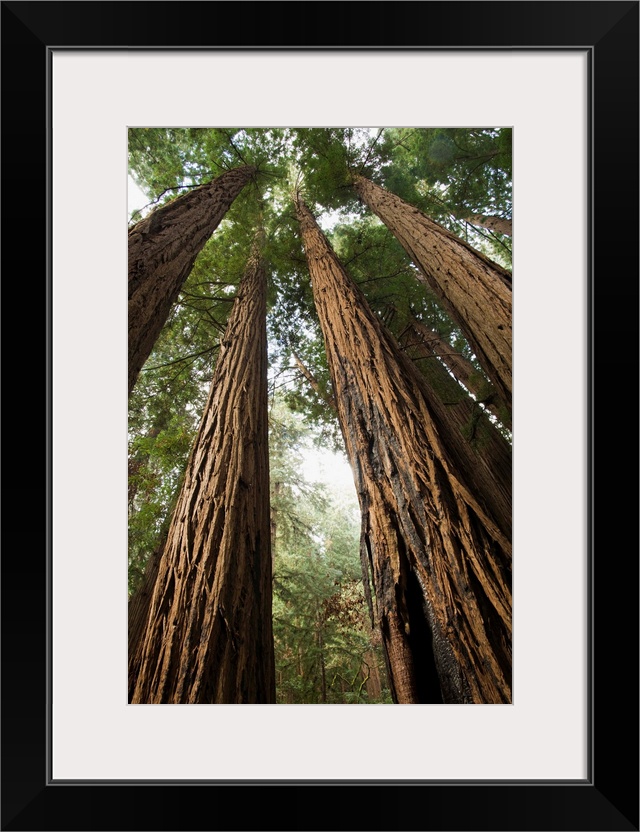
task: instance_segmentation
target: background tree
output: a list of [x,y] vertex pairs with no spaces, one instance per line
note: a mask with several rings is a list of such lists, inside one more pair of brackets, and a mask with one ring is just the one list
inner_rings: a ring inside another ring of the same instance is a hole
[[[427,326],[417,318],[412,318],[400,335],[401,341],[405,349],[409,348],[418,359],[436,359],[445,367],[450,375],[473,396],[474,402],[493,415],[497,420],[511,424],[510,418],[505,408],[500,408],[496,403],[497,398],[491,385],[487,383],[486,377],[476,369],[469,358],[448,342],[435,330]],[[433,360],[423,365],[427,367],[434,363]]]
[[397,237],[418,269],[418,273],[440,299],[451,316],[459,324],[482,366],[498,391],[504,405],[511,411],[512,381],[512,306],[511,275],[431,220],[417,209],[364,177],[358,177],[354,185],[359,195]]
[[305,452],[314,447],[315,434],[300,414],[293,413],[280,395],[273,400],[270,416],[270,441],[272,540],[275,561],[274,582],[274,629],[278,702],[291,704],[304,703],[347,703],[390,702],[380,637],[370,623],[362,581],[359,552],[360,519],[356,495],[352,488],[341,489],[309,480],[304,473]]
[[511,240],[512,196],[512,128],[390,128],[383,131],[378,146],[382,164],[373,173],[375,181],[423,211],[432,219],[509,269],[511,265]]

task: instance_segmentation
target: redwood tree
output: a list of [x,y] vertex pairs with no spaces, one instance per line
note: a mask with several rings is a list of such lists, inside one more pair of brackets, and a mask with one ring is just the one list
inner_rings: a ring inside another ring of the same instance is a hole
[[423,377],[424,382],[422,391],[442,439],[450,453],[458,473],[478,497],[505,537],[511,540],[512,532],[512,451],[511,446],[480,405],[470,397],[442,363],[420,343],[414,343],[403,338],[399,343]]
[[484,408],[491,413],[510,430],[511,426],[511,420],[509,414],[497,406],[495,391],[484,375],[476,370],[470,361],[460,352],[444,341],[438,333],[414,317],[402,333],[401,342],[406,349],[411,349],[415,357],[430,357],[440,360],[447,368],[450,374],[474,396],[475,400],[481,402]]
[[128,612],[128,653],[130,680],[134,677],[139,667],[140,657],[139,653],[142,648],[143,635],[148,623],[148,617],[155,584],[157,578],[164,540],[157,549],[152,553],[147,562],[145,570],[135,592],[129,597]]
[[369,309],[363,295],[347,275],[306,205],[298,196],[296,206],[312,282],[314,299],[324,338],[341,428],[353,470],[362,514],[362,563],[373,579],[375,614],[382,633],[394,702],[500,703],[511,702],[511,542],[468,469],[460,463],[454,429],[429,403],[430,394],[419,371]]
[[198,254],[224,217],[230,206],[256,170],[254,166],[243,166],[226,172],[206,185],[201,186],[161,206],[130,229],[128,233],[128,335],[129,347],[128,370],[128,390],[130,395],[143,365],[148,358]]
[[145,626],[138,644],[130,645],[129,692],[131,703],[268,703],[276,701],[271,610],[272,563],[270,537],[267,402],[266,272],[256,243],[228,321],[208,399],[161,556]]
[[419,276],[439,297],[447,311],[460,327],[474,352],[505,406],[511,413],[512,387],[512,304],[511,275],[502,268],[426,216],[423,212],[366,178],[359,176],[355,178],[355,190],[366,205],[381,219],[402,245],[419,271]]
[[512,236],[512,219],[490,215],[478,214],[465,218],[471,224],[479,226],[485,229],[503,234],[507,236]]

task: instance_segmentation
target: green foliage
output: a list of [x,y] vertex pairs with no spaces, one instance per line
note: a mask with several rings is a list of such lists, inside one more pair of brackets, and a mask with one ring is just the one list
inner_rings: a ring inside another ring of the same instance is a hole
[[[503,264],[510,267],[510,242],[488,233],[479,234],[460,218],[469,212],[510,214],[510,177],[511,135],[507,129],[292,128],[282,129],[228,128],[138,128],[130,130],[130,168],[133,176],[153,198],[164,202],[240,163],[258,165],[256,180],[242,191],[196,264],[200,280],[236,284],[255,224],[261,221],[266,231],[265,256],[269,265],[268,328],[274,389],[286,382],[289,406],[322,425],[322,440],[338,447],[340,440],[336,417],[327,401],[331,395],[328,369],[291,196],[293,188],[300,187],[353,278],[357,281],[374,311],[399,336],[413,314],[449,336],[455,328],[446,314],[415,278],[415,270],[397,241],[358,200],[351,185],[355,173],[373,177]],[[220,321],[220,312],[204,311],[207,299],[199,300],[189,282],[176,315],[184,315],[188,303],[202,309],[201,322],[189,329],[193,353],[209,349],[206,322]],[[319,393],[295,367],[294,353],[298,354],[323,392]]]
[[509,128],[493,129],[439,128],[433,129],[394,128],[385,130],[380,150],[385,158],[382,174],[385,186],[407,199],[419,201],[421,188],[437,186],[443,195],[441,206],[448,205],[456,215],[483,214],[498,214],[511,217],[511,152],[512,136]]
[[350,143],[350,138],[354,131],[348,129],[332,128],[315,128],[294,130],[292,147],[297,157],[297,166],[303,175],[302,183],[305,198],[310,207],[314,204],[320,206],[320,210],[335,210],[347,208],[353,209],[352,176],[351,170],[355,160],[354,150]]
[[506,268],[511,269],[511,240],[503,235],[475,227],[468,222],[470,217],[483,214],[511,218],[512,212],[512,128],[438,128],[432,129],[392,128],[384,131],[380,144],[380,153],[384,160],[379,178],[382,185],[418,207],[435,220]]
[[[167,532],[171,513],[194,436],[193,426],[187,423],[182,414],[166,415],[164,426],[152,429],[145,435],[135,434],[130,441],[128,466],[129,476],[128,496],[129,504],[129,592],[133,593],[141,579],[149,556],[162,542]],[[161,418],[158,414],[156,424],[161,425]]]
[[[363,703],[371,700],[366,687],[366,662],[373,652],[378,665],[382,666],[382,655],[371,630],[362,583],[359,555],[359,513],[355,493],[332,492],[322,483],[308,481],[303,472],[303,452],[314,444],[313,432],[300,417],[292,413],[281,399],[275,399],[270,413],[270,441],[272,544],[275,557],[273,611],[278,701],[282,703]],[[376,701],[391,701],[387,690],[382,692]]]

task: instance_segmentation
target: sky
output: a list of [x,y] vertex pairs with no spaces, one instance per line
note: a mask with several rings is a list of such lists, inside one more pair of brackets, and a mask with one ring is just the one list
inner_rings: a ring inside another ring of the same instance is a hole
[[147,205],[150,201],[137,185],[131,176],[128,176],[128,213],[130,217],[132,211],[141,209]]
[[309,449],[303,452],[304,462],[302,467],[305,478],[312,482],[318,481],[324,483],[331,489],[355,497],[356,494],[352,471],[344,455],[337,454],[327,449]]

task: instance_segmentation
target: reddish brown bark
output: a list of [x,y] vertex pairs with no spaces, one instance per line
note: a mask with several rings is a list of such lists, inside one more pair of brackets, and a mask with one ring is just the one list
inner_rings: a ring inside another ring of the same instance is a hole
[[158,574],[163,545],[164,541],[157,550],[153,552],[147,563],[144,574],[139,585],[129,600],[128,607],[128,646],[129,688],[134,685],[141,658],[142,638],[148,623],[148,617],[155,584]]
[[439,433],[458,470],[507,539],[512,539],[512,457],[511,446],[480,407],[447,371],[446,367],[420,344],[412,344],[403,340],[406,354],[411,357],[420,370],[426,383],[423,393],[438,427]]
[[511,418],[504,408],[500,409],[496,404],[496,396],[492,386],[473,366],[461,353],[448,344],[434,331],[418,320],[414,320],[407,327],[402,334],[400,341],[404,348],[411,351],[413,357],[422,357],[426,361],[430,359],[440,359],[454,377],[494,416],[507,428],[511,430]]
[[432,289],[447,311],[460,327],[483,368],[509,412],[512,408],[512,295],[510,274],[430,219],[421,211],[362,176],[355,180],[355,188],[359,196],[390,230],[402,245],[416,267],[423,282]]
[[228,171],[208,184],[197,188],[160,207],[129,230],[128,237],[128,281],[129,285],[128,330],[129,351],[128,388],[131,393],[143,365],[150,354],[197,256],[215,230],[233,202],[255,171],[255,167],[247,166]]
[[270,539],[267,407],[266,280],[261,260],[256,252],[251,257],[227,325],[208,400],[169,529],[139,650],[132,653],[138,663],[131,675],[130,702],[135,703],[267,703],[275,702],[275,672],[271,615],[271,548]]
[[439,702],[505,703],[511,701],[511,543],[467,476],[468,472],[456,464],[452,426],[438,421],[438,415],[429,404],[430,394],[420,373],[369,309],[364,296],[348,277],[305,204],[298,199],[297,212],[310,271],[315,303],[324,337],[341,428],[354,474],[362,515],[362,557],[373,578],[375,618],[382,634],[393,698],[398,703]]

